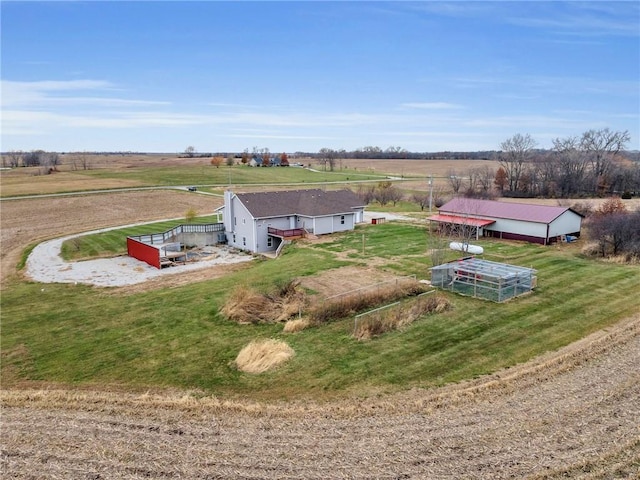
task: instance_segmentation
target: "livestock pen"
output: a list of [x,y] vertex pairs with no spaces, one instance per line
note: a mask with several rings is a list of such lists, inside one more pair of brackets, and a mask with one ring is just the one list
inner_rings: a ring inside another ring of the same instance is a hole
[[467,257],[431,268],[431,282],[433,286],[461,294],[498,302],[502,302],[530,292],[537,286],[537,271],[533,269],[480,259],[473,257]]

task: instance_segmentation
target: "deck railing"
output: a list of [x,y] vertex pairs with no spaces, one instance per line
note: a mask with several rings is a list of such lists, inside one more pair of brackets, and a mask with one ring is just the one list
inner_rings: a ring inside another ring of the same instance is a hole
[[133,239],[145,243],[153,245],[162,244],[170,242],[178,235],[184,233],[209,233],[213,232],[224,231],[224,223],[214,223],[212,224],[181,224],[165,232],[159,233],[130,236]]
[[269,234],[284,238],[297,237],[304,237],[305,230],[300,228],[292,229],[288,229],[284,230],[271,227],[268,227],[268,234]]

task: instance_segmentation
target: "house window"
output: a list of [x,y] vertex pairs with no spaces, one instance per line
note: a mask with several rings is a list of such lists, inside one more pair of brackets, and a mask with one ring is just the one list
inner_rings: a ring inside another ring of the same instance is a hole
[[267,247],[272,247],[273,243],[272,237],[270,236],[268,236],[267,239]]
[[233,242],[235,245],[236,241],[236,235],[234,232],[233,237]]
[[345,216],[343,215],[342,214],[340,223],[343,225],[345,224]]
[[243,246],[246,246],[246,237],[243,237]]
[[237,225],[237,219],[234,215],[234,226]]
[[243,218],[242,221],[243,224],[246,224],[246,218]]

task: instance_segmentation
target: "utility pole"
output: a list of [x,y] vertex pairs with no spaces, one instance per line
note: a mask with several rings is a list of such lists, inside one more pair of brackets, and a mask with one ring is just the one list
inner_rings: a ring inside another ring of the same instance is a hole
[[432,211],[433,197],[433,175],[431,174],[429,178],[430,195],[429,198],[429,213],[433,212]]

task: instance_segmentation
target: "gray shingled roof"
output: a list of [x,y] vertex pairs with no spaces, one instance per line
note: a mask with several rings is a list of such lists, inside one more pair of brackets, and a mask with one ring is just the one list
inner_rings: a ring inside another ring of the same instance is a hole
[[249,211],[254,218],[262,218],[295,215],[314,217],[321,216],[353,213],[353,209],[365,206],[360,198],[350,190],[325,191],[318,189],[311,189],[307,190],[301,190],[270,192],[242,193],[235,195]]

